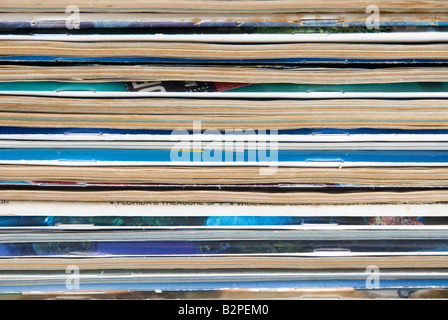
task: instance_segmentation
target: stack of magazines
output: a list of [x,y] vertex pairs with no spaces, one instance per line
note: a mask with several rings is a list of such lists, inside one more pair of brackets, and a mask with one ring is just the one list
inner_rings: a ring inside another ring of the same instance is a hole
[[167,296],[210,297],[345,297],[438,297],[448,294],[448,272],[448,6],[444,0],[404,1],[325,0],[232,1],[88,0],[0,0],[0,293],[37,297],[89,294],[98,298]]

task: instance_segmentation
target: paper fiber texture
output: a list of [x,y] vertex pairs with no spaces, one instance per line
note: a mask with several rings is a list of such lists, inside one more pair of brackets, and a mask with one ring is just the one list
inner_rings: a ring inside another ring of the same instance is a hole
[[[372,4],[368,1],[362,0],[340,1],[340,0],[329,3],[325,0],[309,1],[302,0],[300,1],[289,0],[277,1],[259,1],[255,0],[249,1],[210,1],[204,0],[191,2],[183,0],[175,1],[168,3],[157,0],[122,1],[96,1],[94,6],[89,1],[83,0],[78,5],[81,11],[90,12],[174,12],[178,13],[185,12],[195,12],[199,14],[210,12],[225,13],[246,13],[259,14],[277,12],[358,12],[365,13],[365,8]],[[413,1],[400,1],[380,0],[376,4],[386,12],[445,12],[446,8],[442,0]],[[21,1],[20,5],[11,0],[5,0],[0,8],[1,11],[12,12],[29,12],[34,10],[43,12],[64,11],[66,7],[72,4],[67,0],[53,0],[44,2],[32,0]]]

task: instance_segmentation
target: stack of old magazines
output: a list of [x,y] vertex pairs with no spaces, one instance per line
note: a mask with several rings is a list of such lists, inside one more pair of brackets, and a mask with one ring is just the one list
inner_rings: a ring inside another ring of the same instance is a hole
[[30,297],[54,297],[62,294],[125,297],[159,296],[262,297],[336,296],[341,297],[402,297],[446,295],[448,284],[448,4],[445,0],[403,1],[325,0],[232,1],[88,0],[1,0],[0,9],[0,293],[18,293]]

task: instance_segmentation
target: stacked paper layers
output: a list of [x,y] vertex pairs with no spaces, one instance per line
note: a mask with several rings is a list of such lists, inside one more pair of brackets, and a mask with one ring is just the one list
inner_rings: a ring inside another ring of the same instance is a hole
[[443,1],[352,1],[172,1],[168,3],[155,0],[125,1],[22,1],[18,3],[6,0],[0,4],[0,291],[39,298],[54,297],[62,292],[90,294],[96,298],[150,296],[151,292],[191,293],[197,298],[209,293],[217,297],[300,297],[311,292],[344,297],[408,297],[411,291],[421,290],[415,297],[441,297],[448,285],[448,68],[448,5]]

